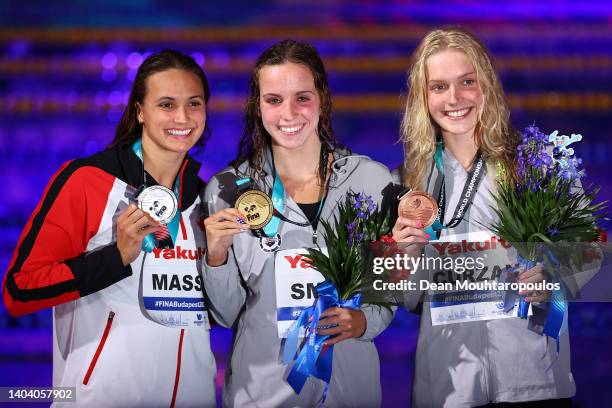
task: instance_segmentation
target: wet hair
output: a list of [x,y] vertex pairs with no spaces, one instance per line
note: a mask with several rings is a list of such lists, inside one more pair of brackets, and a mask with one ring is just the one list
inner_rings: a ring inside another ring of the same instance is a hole
[[[147,91],[147,81],[149,77],[157,73],[166,71],[172,69],[179,69],[193,74],[200,79],[203,88],[205,104],[207,104],[210,97],[210,91],[206,75],[198,63],[192,57],[177,51],[167,49],[160,52],[148,56],[139,67],[133,83],[127,104],[123,112],[115,131],[115,136],[113,141],[109,147],[113,147],[123,143],[132,143],[142,136],[142,124],[138,122],[137,113],[138,113],[137,104],[142,105]],[[196,144],[197,147],[203,148],[210,135],[209,128],[207,124],[202,135]]]
[[[325,156],[341,146],[334,134],[331,120],[332,104],[327,75],[323,62],[315,47],[305,42],[296,41],[287,39],[277,43],[268,48],[259,56],[253,69],[249,84],[249,93],[244,113],[244,129],[239,145],[238,155],[230,164],[236,168],[242,163],[248,161],[250,167],[256,173],[261,172],[265,159],[265,151],[271,144],[271,137],[264,127],[261,116],[259,75],[262,69],[267,66],[279,65],[289,62],[302,65],[308,68],[314,78],[314,82],[320,101],[320,112],[317,133],[322,145]],[[319,168],[319,175],[323,174],[323,169]]]
[[509,170],[502,175],[510,181],[515,178],[517,148],[519,141],[518,133],[513,129],[509,121],[509,109],[491,57],[485,46],[474,34],[459,28],[447,28],[431,31],[423,38],[413,55],[408,77],[408,95],[402,121],[400,138],[404,146],[404,164],[402,170],[402,179],[404,184],[415,189],[423,189],[422,183],[426,170],[431,163],[435,150],[435,142],[441,131],[428,112],[427,71],[427,60],[434,54],[447,50],[456,50],[464,53],[475,70],[478,85],[483,95],[483,100],[474,135],[476,143],[488,165],[500,164]]

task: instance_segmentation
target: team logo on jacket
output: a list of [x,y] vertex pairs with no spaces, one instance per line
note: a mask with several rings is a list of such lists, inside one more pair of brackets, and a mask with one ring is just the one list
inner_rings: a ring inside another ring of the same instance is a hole
[[260,240],[260,247],[266,252],[274,252],[278,250],[280,248],[281,244],[281,238],[280,234],[277,233],[275,236],[271,237],[261,237]]

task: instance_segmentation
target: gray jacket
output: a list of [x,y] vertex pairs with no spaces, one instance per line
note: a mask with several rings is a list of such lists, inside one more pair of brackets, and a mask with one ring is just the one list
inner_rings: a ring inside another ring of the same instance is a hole
[[[276,335],[275,254],[262,251],[258,238],[247,232],[235,236],[227,264],[217,267],[205,265],[203,277],[206,291],[214,317],[222,326],[235,328],[235,337],[229,366],[227,370],[223,405],[230,407],[269,407],[292,406],[308,407],[318,405],[321,401],[325,383],[311,376],[298,396],[285,380],[290,368],[281,363],[283,341]],[[325,406],[368,407],[380,406],[381,392],[378,354],[372,339],[385,329],[393,317],[393,313],[377,306],[366,305],[361,307],[366,316],[367,328],[362,338],[343,341],[335,346],[333,358],[333,373]],[[391,182],[391,175],[385,166],[362,156],[348,156],[342,151],[335,155],[328,196],[322,211],[321,220],[333,221],[333,215],[338,203],[344,200],[348,192],[364,192],[380,203],[382,190]],[[205,197],[211,214],[234,204],[236,197],[236,170],[227,168],[213,177],[206,188]],[[279,232],[282,238],[281,250],[312,246],[312,228],[281,222]],[[298,205],[287,195],[284,216],[299,222],[308,222]],[[269,157],[262,175],[256,179],[262,191],[271,192],[273,178]],[[246,162],[239,167],[239,177],[252,176]],[[323,247],[323,227],[318,223],[319,243]]]
[[[415,355],[415,368],[412,399],[414,407],[471,407],[496,402],[517,402],[572,397],[575,393],[575,385],[570,368],[570,347],[567,332],[560,338],[560,353],[557,357],[555,341],[528,329],[528,320],[512,318],[432,326],[429,303],[424,302],[417,347]],[[484,230],[496,220],[492,190],[494,183],[489,166],[470,207],[459,226],[441,231],[443,235],[461,234]],[[443,154],[445,173],[447,202],[444,223],[449,223],[457,204],[467,177],[467,172],[446,149]],[[438,172],[433,165],[432,170],[428,170],[426,183],[427,191],[432,195]],[[413,290],[405,300],[405,304],[408,309],[416,308],[419,298]],[[394,172],[395,180],[399,182],[399,174]]]

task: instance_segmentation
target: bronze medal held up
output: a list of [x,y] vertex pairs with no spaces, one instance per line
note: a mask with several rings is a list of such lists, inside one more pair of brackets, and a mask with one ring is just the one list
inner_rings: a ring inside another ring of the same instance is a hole
[[435,221],[438,211],[438,207],[436,202],[432,196],[425,192],[419,191],[410,191],[401,198],[398,207],[398,216],[414,221],[419,221],[423,224],[424,228],[431,226]]

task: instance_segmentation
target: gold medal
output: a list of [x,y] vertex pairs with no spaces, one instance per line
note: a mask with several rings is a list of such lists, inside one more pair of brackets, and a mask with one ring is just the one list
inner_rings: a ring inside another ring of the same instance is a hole
[[426,228],[433,224],[436,218],[438,210],[437,204],[432,196],[425,192],[417,191],[410,191],[401,198],[398,208],[398,216],[414,221],[421,221],[425,228]]
[[273,205],[271,199],[264,193],[260,191],[251,189],[244,192],[237,199],[234,207],[244,214],[246,217],[245,222],[249,225],[251,229],[259,229],[264,227],[269,222],[273,215]]

